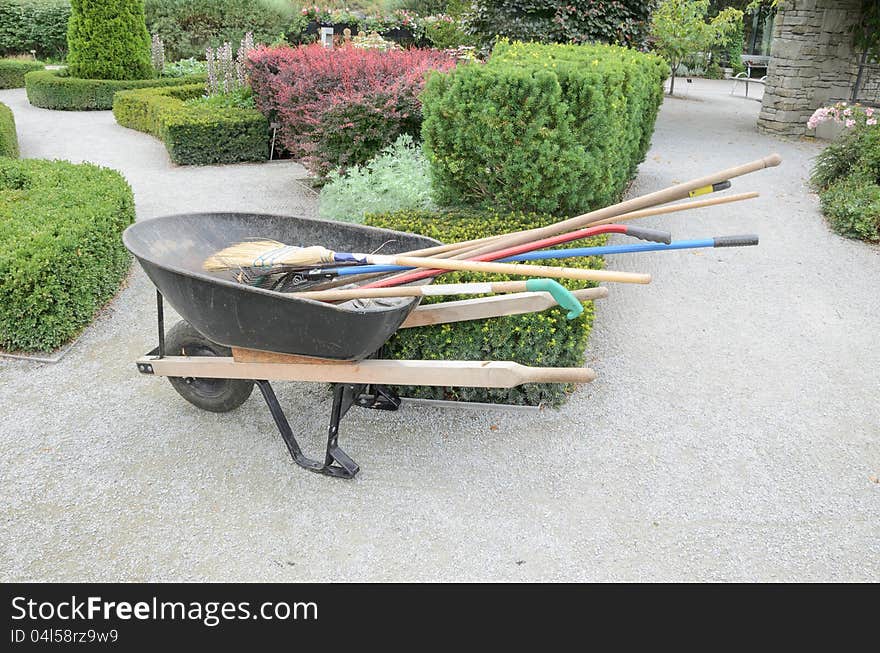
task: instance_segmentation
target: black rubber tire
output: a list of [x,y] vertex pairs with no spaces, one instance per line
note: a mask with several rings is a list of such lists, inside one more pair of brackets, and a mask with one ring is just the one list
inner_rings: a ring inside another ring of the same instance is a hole
[[[250,397],[255,383],[249,380],[196,378],[188,377],[168,377],[171,384],[182,397],[192,404],[204,410],[220,413],[232,411],[242,405]],[[231,356],[231,350],[206,338],[185,321],[180,321],[167,332],[165,346],[166,355],[175,356],[185,355],[190,356]]]

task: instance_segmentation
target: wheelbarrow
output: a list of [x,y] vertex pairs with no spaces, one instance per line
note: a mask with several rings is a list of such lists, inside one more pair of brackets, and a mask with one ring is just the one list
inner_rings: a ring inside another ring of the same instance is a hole
[[[205,271],[202,264],[208,256],[230,245],[254,237],[304,244],[318,243],[342,251],[397,253],[437,245],[435,240],[416,235],[356,225],[285,216],[242,213],[199,213],[168,216],[139,222],[127,228],[122,239],[156,287],[158,345],[136,362],[140,374],[168,377],[175,390],[195,407],[214,412],[228,412],[243,404],[257,385],[295,464],[311,471],[341,478],[353,478],[360,468],[338,445],[340,421],[352,406],[396,411],[401,399],[387,386],[412,385],[487,387],[512,387],[526,383],[587,383],[596,377],[589,368],[534,368],[507,361],[389,360],[374,357],[397,329],[544,310],[553,304],[544,293],[521,293],[418,307],[418,296],[363,302],[326,303],[236,282],[230,275]],[[324,459],[305,456],[271,386],[271,381],[307,381],[333,384],[333,401]],[[183,319],[165,333],[164,301],[168,302]],[[608,293],[603,287],[576,291],[580,300],[602,298]]]

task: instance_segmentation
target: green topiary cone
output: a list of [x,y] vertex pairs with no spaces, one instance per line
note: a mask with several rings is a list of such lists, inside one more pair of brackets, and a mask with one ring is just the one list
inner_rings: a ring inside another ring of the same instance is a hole
[[143,0],[71,0],[71,15],[68,26],[68,71],[71,76],[80,78],[121,80],[150,78],[154,76],[150,58],[150,37],[145,24]]

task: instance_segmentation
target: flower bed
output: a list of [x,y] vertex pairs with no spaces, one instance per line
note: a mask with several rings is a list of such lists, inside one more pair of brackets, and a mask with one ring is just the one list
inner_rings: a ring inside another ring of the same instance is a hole
[[0,89],[21,88],[25,86],[25,76],[28,72],[40,70],[44,69],[44,64],[33,60],[9,59],[2,59],[0,62]]
[[91,321],[96,311],[115,294],[129,267],[130,257],[122,244],[121,233],[136,218],[131,188],[118,172],[88,164],[75,164],[59,161],[1,159],[0,164],[0,284],[0,347],[9,350],[48,351],[65,343]]
[[[592,303],[586,303],[584,314],[573,320],[567,320],[563,309],[554,308],[544,312],[399,330],[384,346],[383,355],[395,359],[462,360],[511,360],[525,365],[570,367],[583,365],[586,347],[593,320]],[[367,216],[366,224],[429,236],[445,242],[455,242],[547,225],[557,220],[549,216],[518,213],[405,211],[394,213]],[[404,396],[527,405],[560,405],[572,387],[555,384],[527,384],[511,389],[412,387],[400,389]],[[605,265],[600,256],[542,261],[547,265],[600,269]],[[441,276],[443,283],[514,279],[518,277],[455,272]],[[560,248],[604,244],[605,236],[564,245]],[[454,297],[426,297],[421,302],[454,301]],[[583,287],[585,283],[561,280],[569,288]]]
[[29,102],[34,106],[48,109],[63,110],[108,110],[112,108],[114,95],[119,91],[125,90],[178,85],[205,81],[206,76],[201,74],[175,78],[159,78],[139,80],[115,80],[83,79],[66,76],[62,71],[46,70],[30,72],[25,75],[25,85]]
[[202,96],[206,90],[203,84],[191,84],[180,86],[124,91],[117,94],[113,104],[114,116],[120,125],[151,134],[163,141],[173,162],[183,165],[200,165],[249,161],[264,161],[268,159],[268,121],[258,110],[231,106],[213,106],[209,103],[195,105],[185,102]]
[[824,122],[834,122],[842,126],[843,131],[838,140],[819,154],[810,180],[820,195],[822,209],[832,227],[841,235],[872,241],[880,241],[880,109],[839,103],[831,107],[822,107],[815,112],[808,122],[808,128],[814,129]]
[[317,44],[300,47],[259,48],[249,57],[249,73],[258,108],[272,120],[280,123],[279,140],[295,158],[301,159],[312,172],[322,177],[331,171],[365,163],[404,133],[418,137],[421,124],[421,108],[418,96],[424,85],[426,73],[431,70],[449,70],[455,62],[445,53],[429,50],[391,50],[386,52],[348,47],[330,50]]
[[17,158],[19,154],[18,142],[16,129],[13,112],[7,105],[0,103],[0,156]]

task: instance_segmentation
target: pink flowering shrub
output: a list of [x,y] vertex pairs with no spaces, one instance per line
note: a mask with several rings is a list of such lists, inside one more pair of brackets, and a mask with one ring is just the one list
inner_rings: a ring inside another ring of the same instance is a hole
[[280,124],[278,136],[283,146],[322,179],[331,171],[365,163],[381,150],[394,142],[399,135],[406,133],[418,138],[422,119],[419,97],[429,70],[449,70],[456,62],[447,53],[431,50],[393,50],[385,52],[351,47],[328,49],[318,44],[297,47],[260,47],[249,55],[248,69],[257,107],[273,121]]
[[880,111],[869,107],[863,107],[857,104],[851,106],[846,102],[840,102],[832,106],[821,107],[814,112],[807,123],[808,128],[812,130],[817,128],[819,124],[831,121],[844,125],[848,129],[852,129],[858,126],[877,126],[880,115]]

